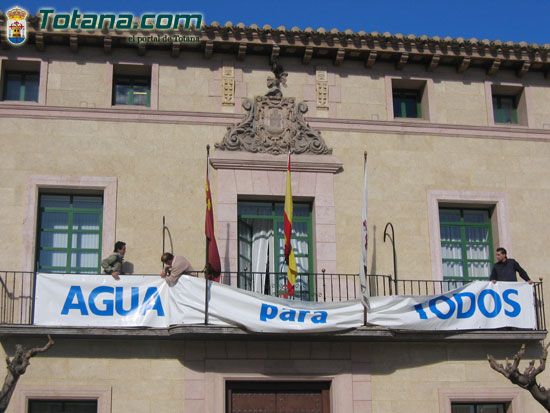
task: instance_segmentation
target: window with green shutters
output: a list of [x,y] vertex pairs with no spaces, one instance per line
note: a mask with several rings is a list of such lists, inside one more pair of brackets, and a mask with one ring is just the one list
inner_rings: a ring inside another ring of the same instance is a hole
[[[284,202],[247,202],[243,201],[238,203],[238,286],[245,289],[278,296],[283,293],[286,282],[286,276],[287,266],[284,259],[284,237],[283,222]],[[296,259],[298,271],[298,278],[295,288],[295,298],[305,300],[314,300],[314,278],[310,273],[313,267],[312,240],[312,223],[311,204],[294,202],[293,207],[293,219],[292,244]],[[269,284],[266,290],[266,261],[269,248]]]
[[504,124],[518,124],[518,113],[517,104],[518,98],[515,96],[493,94],[493,102],[494,122]]
[[443,276],[445,280],[459,280],[488,279],[493,263],[493,247],[491,221],[491,211],[487,209],[449,208],[439,208]]
[[100,265],[102,232],[103,196],[94,195],[41,194],[39,204],[37,271],[63,273],[99,273]]
[[419,90],[393,89],[393,102],[394,118],[422,118],[421,105],[421,93]]
[[2,97],[4,101],[33,101],[38,102],[39,77],[39,73],[35,72],[13,71],[6,71],[4,74],[3,95]]
[[451,406],[451,413],[505,413],[508,411],[507,407],[507,403],[457,403],[453,402]]
[[151,81],[150,77],[142,76],[121,75],[115,74],[113,85],[113,105],[136,105],[150,107],[150,101]]

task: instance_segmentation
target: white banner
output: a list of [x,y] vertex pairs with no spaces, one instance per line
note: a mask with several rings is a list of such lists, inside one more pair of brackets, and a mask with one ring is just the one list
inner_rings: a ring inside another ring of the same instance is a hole
[[[205,290],[206,284],[204,279],[183,275],[175,286],[169,287],[159,276],[121,276],[119,282],[108,276],[98,275],[45,274],[39,273],[37,279],[34,321],[36,325],[57,326],[128,327],[132,326],[167,327],[171,325],[204,324]],[[364,322],[363,306],[359,300],[337,303],[313,303],[289,300],[248,292],[214,282],[209,282],[209,325],[237,326],[254,332],[328,332],[360,327]]]
[[[209,323],[216,325],[232,325],[256,332],[326,332],[357,328],[364,324],[363,306],[359,300],[334,303],[319,303],[289,300],[279,298],[241,290],[218,283],[209,283]],[[174,304],[172,315],[173,324],[187,324],[191,322],[197,322],[197,316],[202,317],[198,321],[204,321],[204,309],[205,283],[203,279],[198,279],[194,277],[182,276],[176,285],[170,289],[171,297]]]
[[[205,315],[205,280],[183,275],[175,286],[169,287],[159,276],[123,276],[117,281],[106,275],[41,274],[37,275],[34,321],[35,325],[52,326],[130,327],[152,327],[165,328],[171,325],[203,324]],[[528,283],[492,282],[475,282],[445,294],[434,296],[405,296],[371,297],[368,323],[395,329],[418,330],[465,330],[510,327],[536,329],[533,289]],[[291,332],[323,332],[338,331],[360,327],[364,322],[364,308],[359,300],[334,303],[321,303],[287,300],[246,291],[209,281],[209,325],[236,326],[250,331],[278,333]]]
[[506,327],[513,327],[527,329],[536,329],[536,322],[533,287],[526,282],[500,282],[476,281],[442,295],[426,296],[400,296],[374,297],[370,298],[370,310],[367,316],[368,323],[384,326],[393,329],[416,330],[457,330],[490,329]]
[[170,325],[169,321],[170,315],[168,284],[158,276],[123,276],[117,281],[110,276],[99,275],[53,274],[37,273],[34,319],[35,325],[56,326],[130,327],[136,326],[159,327],[166,327]]

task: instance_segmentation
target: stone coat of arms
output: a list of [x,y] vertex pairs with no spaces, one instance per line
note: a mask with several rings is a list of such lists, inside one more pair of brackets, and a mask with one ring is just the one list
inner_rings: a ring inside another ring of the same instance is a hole
[[244,151],[256,153],[268,153],[276,155],[286,153],[290,150],[296,154],[331,154],[333,150],[327,147],[319,132],[311,128],[304,118],[308,108],[304,102],[295,103],[295,98],[282,96],[281,86],[286,86],[287,73],[283,71],[281,66],[275,63],[272,69],[275,77],[269,77],[267,81],[269,91],[263,96],[256,96],[254,100],[246,99],[242,105],[247,114],[240,123],[228,128],[222,142],[215,145],[216,148],[221,150]]

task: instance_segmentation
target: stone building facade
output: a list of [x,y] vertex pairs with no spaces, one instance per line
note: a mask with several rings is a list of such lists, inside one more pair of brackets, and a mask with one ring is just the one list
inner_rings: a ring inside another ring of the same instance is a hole
[[[322,412],[449,412],[460,403],[495,405],[494,412],[543,412],[528,393],[515,387],[487,366],[486,353],[502,358],[512,355],[523,341],[529,345],[528,356],[538,357],[546,333],[541,306],[537,331],[488,331],[456,333],[402,333],[369,327],[341,334],[264,336],[234,329],[179,325],[167,330],[143,329],[42,328],[32,325],[33,278],[35,271],[93,269],[119,239],[128,243],[126,272],[156,275],[167,225],[175,254],[184,254],[196,268],[202,268],[206,144],[212,147],[210,163],[217,236],[226,282],[238,285],[238,273],[252,268],[242,243],[246,207],[277,209],[284,196],[287,136],[278,148],[228,147],[226,138],[240,125],[254,136],[279,137],[298,129],[307,143],[321,138],[323,150],[306,149],[293,155],[293,187],[295,202],[305,205],[303,266],[311,274],[356,274],[359,259],[361,205],[365,151],[367,155],[369,203],[369,273],[395,276],[393,249],[384,234],[388,221],[393,225],[400,293],[430,293],[440,281],[486,277],[496,247],[503,246],[524,265],[534,280],[548,275],[545,242],[550,235],[549,207],[550,105],[548,46],[382,34],[212,24],[197,32],[199,44],[130,45],[125,32],[41,31],[31,26],[25,46],[1,48],[0,157],[0,267],[3,284],[2,352],[12,354],[14,343],[35,344],[50,332],[57,343],[48,353],[36,358],[19,383],[8,411],[27,411],[30,400],[95,400],[98,412],[234,412],[255,394],[267,394],[264,405],[293,403],[287,388],[303,390],[305,403]],[[246,122],[270,92],[266,84],[276,63],[287,73],[281,97],[294,100],[287,117],[274,118],[267,105],[262,123]],[[56,213],[69,204],[73,236],[80,233],[83,245],[63,248],[48,239],[48,213]],[[321,298],[320,277],[308,283],[310,300]],[[328,299],[351,298],[332,286]],[[455,238],[444,232],[453,225],[466,231]],[[469,221],[484,234],[470,233]],[[406,280],[423,281],[425,290]],[[79,230],[74,222],[87,213]],[[539,298],[548,296],[543,282]],[[550,378],[545,372],[540,380],[548,385]],[[237,141],[247,134],[239,129]]]

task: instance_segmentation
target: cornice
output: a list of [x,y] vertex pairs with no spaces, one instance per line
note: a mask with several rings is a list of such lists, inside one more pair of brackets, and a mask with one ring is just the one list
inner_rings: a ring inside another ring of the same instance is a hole
[[102,108],[87,108],[17,104],[7,104],[0,101],[0,118],[5,117],[23,118],[44,119],[57,119],[114,122],[160,123],[167,124],[194,124],[228,126],[240,119],[243,115],[235,114],[204,112],[176,111],[169,111],[142,109]]
[[434,135],[488,139],[524,140],[531,141],[541,141],[550,142],[550,129],[537,129],[506,125],[498,126],[485,126],[453,124],[445,124],[429,123],[410,121],[377,121],[353,119],[318,118],[307,118],[312,127],[322,130],[357,132],[384,133],[389,134],[407,134]]
[[[210,158],[211,165],[216,169],[251,170],[274,171],[286,171],[288,159],[286,155],[275,155],[263,153],[254,153],[239,151],[226,151],[216,150]],[[292,170],[298,172],[329,173],[335,174],[342,170],[342,164],[334,155],[311,155],[301,154],[292,156]]]
[[[193,125],[203,125],[225,127],[235,124],[242,118],[243,114],[234,114],[207,112],[172,111],[108,108],[103,109],[95,108],[80,108],[36,105],[14,104],[8,104],[0,102],[0,118],[20,118],[27,119],[56,120],[114,122],[151,123]],[[349,119],[306,117],[311,126],[322,131],[419,135],[430,135],[471,138],[550,142],[550,129],[537,129],[512,126],[484,126],[441,124],[422,122],[381,121]],[[224,135],[221,131],[220,138]]]
[[[74,53],[83,45],[102,47],[107,54],[118,48],[134,48],[141,57],[148,49],[167,50],[176,59],[182,51],[202,52],[205,58],[211,57],[213,53],[230,53],[242,60],[247,55],[264,55],[272,58],[282,56],[300,58],[304,64],[309,64],[313,58],[330,59],[338,66],[345,60],[363,61],[367,68],[372,68],[377,61],[392,62],[399,71],[409,64],[423,64],[428,72],[435,70],[440,66],[454,66],[460,74],[472,66],[486,69],[488,75],[494,75],[500,70],[514,70],[519,78],[528,72],[543,72],[546,76],[550,70],[550,44],[542,44],[470,38],[457,38],[421,35],[384,33],[331,29],[332,30],[293,27],[288,29],[284,26],[277,27],[239,24],[213,22],[200,28],[184,32],[183,29],[170,31],[143,31],[133,30],[125,31],[104,29],[99,31],[68,30],[64,31],[39,30],[37,17],[30,17],[29,44],[42,51],[46,50],[48,45],[58,45],[69,46]],[[139,36],[174,34],[190,34],[199,37],[199,43],[172,43],[138,46],[127,41],[129,36]],[[5,18],[0,17],[0,31],[5,32]]]

